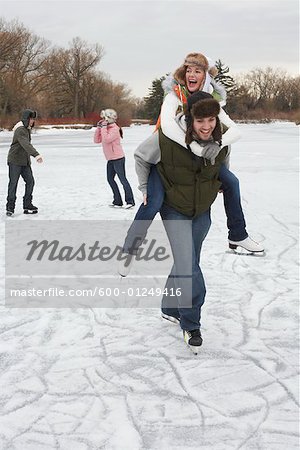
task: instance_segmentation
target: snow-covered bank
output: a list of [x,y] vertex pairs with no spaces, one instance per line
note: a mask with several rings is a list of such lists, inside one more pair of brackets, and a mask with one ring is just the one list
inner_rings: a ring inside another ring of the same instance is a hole
[[[39,450],[60,448],[64,450],[113,449],[198,449],[229,450],[246,449],[277,450],[298,448],[298,316],[298,163],[298,128],[292,123],[273,123],[269,124],[240,124],[244,138],[233,146],[231,168],[240,179],[244,209],[249,232],[256,240],[263,241],[267,252],[265,258],[243,257],[227,254],[226,227],[221,194],[212,207],[213,223],[203,249],[202,263],[207,285],[207,297],[203,312],[204,344],[200,355],[194,357],[184,345],[180,330],[174,325],[161,322],[158,309],[12,309],[2,308],[0,331],[1,402],[0,447],[4,449]],[[38,217],[26,217],[22,213],[23,184],[20,180],[16,213],[14,221],[53,220],[67,219],[74,220],[123,220],[128,227],[136,211],[109,210],[111,194],[105,178],[105,161],[101,149],[93,143],[93,130],[38,130],[33,136],[33,144],[44,157],[44,165],[33,164],[36,183],[34,199],[40,210]],[[143,125],[124,129],[124,147],[127,158],[127,173],[137,199],[141,199],[134,170],[133,152],[137,145],[152,132],[153,127]],[[7,180],[6,156],[12,132],[1,132],[0,172],[2,179],[0,196],[3,213],[1,217],[1,299],[4,300],[4,217]]]

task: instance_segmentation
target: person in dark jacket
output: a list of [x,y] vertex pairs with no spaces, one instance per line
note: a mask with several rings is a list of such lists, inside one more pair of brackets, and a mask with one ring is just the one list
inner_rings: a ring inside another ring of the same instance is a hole
[[30,158],[34,157],[38,163],[42,163],[43,161],[42,157],[35,148],[31,145],[31,130],[34,126],[34,122],[37,116],[36,112],[29,109],[23,110],[21,121],[16,124],[13,129],[14,133],[7,160],[9,171],[9,179],[6,212],[7,216],[12,216],[15,209],[17,187],[20,176],[22,177],[25,183],[25,193],[23,199],[23,209],[25,214],[34,214],[38,212],[38,208],[32,204],[32,196],[34,184],[34,179],[31,167],[31,162]]

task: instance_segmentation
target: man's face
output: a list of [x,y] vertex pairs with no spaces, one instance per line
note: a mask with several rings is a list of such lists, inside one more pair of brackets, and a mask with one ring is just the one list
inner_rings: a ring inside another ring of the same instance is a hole
[[193,127],[194,131],[201,140],[209,140],[216,126],[216,117],[207,117],[205,118],[194,118],[193,121]]
[[197,66],[188,66],[186,70],[185,81],[186,79],[186,86],[189,92],[192,93],[199,91],[201,89],[203,82],[205,78],[205,71],[199,67]]
[[35,121],[35,119],[31,118],[29,118],[29,126],[32,127],[34,125]]

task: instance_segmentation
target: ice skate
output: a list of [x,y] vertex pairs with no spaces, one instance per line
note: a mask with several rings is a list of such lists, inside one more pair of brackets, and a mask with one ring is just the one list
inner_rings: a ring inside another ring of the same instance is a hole
[[243,255],[264,256],[265,252],[264,247],[260,244],[256,242],[248,236],[248,237],[241,241],[236,241],[228,240],[229,244],[229,247],[233,252],[234,253]]
[[15,211],[10,210],[6,210],[6,216],[11,217],[13,216],[14,212]]
[[186,343],[191,350],[195,355],[197,355],[203,342],[201,334],[199,329],[195,329],[197,330],[193,330],[189,331],[183,330],[183,336]]
[[134,259],[134,256],[126,253],[125,252],[122,256],[122,258],[119,262],[118,267],[118,272],[122,277],[126,277],[129,273],[132,267]]
[[134,207],[135,206],[134,202],[133,204],[129,203],[125,205],[124,208],[125,209],[130,209]]
[[161,317],[166,320],[175,324],[179,324],[180,323],[180,319],[176,317],[168,315],[164,313],[161,313]]
[[112,208],[119,209],[123,207],[122,205],[117,205],[112,203],[112,204],[107,205]]
[[35,206],[31,204],[30,204],[26,207],[24,207],[24,214],[37,214],[38,212],[38,208]]

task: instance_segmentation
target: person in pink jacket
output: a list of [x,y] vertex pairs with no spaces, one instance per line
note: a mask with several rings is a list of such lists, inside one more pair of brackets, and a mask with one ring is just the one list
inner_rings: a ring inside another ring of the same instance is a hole
[[125,173],[125,155],[121,145],[122,129],[116,124],[117,116],[116,110],[110,109],[106,109],[101,112],[101,119],[98,123],[95,131],[94,138],[94,143],[101,143],[105,157],[107,161],[107,180],[113,192],[113,201],[111,207],[119,208],[123,206],[122,198],[117,184],[114,177],[117,175],[123,187],[125,195],[126,209],[132,208],[135,204],[132,190]]

